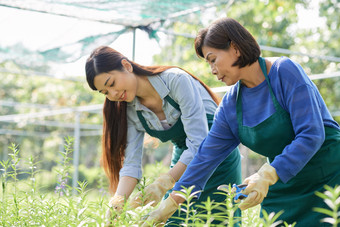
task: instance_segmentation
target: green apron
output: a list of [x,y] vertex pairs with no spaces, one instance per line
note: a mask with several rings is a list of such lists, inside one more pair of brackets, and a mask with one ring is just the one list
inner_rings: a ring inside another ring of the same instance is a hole
[[[226,198],[225,196],[213,193],[218,192],[217,187],[222,184],[240,184],[242,179],[241,176],[241,161],[240,154],[238,148],[236,148],[217,168],[209,179],[199,199],[195,201],[196,205],[201,203],[202,201],[206,201],[209,195],[211,200],[215,200],[217,202],[223,202]],[[172,159],[171,164],[171,168],[177,163],[183,151],[187,149],[186,143],[185,142],[187,137],[180,117],[178,120],[172,127],[167,130],[159,131],[150,129],[142,115],[141,111],[137,111],[138,117],[146,131],[150,136],[158,138],[163,142],[170,140],[174,145]],[[167,221],[167,226],[178,226],[181,222],[177,217],[179,217],[178,211]],[[180,111],[179,105],[172,99],[168,95],[164,98],[175,108]],[[211,128],[213,120],[213,115],[207,114],[209,129]],[[235,213],[235,217],[241,217],[241,213],[239,209]],[[222,212],[219,210],[213,210],[212,214],[213,213]],[[181,217],[185,217],[185,213],[181,212]],[[213,224],[217,224],[221,222],[214,221]],[[171,191],[170,190],[165,197],[167,197]],[[199,208],[196,212],[202,212]]]
[[[326,216],[311,210],[315,207],[330,209],[323,201],[322,199],[315,195],[315,191],[324,192],[324,184],[333,187],[340,184],[340,130],[333,128],[325,127],[325,141],[320,149],[299,173],[285,184],[280,180],[274,185],[269,187],[269,191],[261,206],[268,214],[272,212],[277,213],[282,210],[285,212],[278,218],[290,224],[297,222],[296,227],[331,226],[327,224],[319,221]],[[269,164],[277,155],[281,154],[285,146],[291,143],[295,136],[293,128],[289,114],[281,107],[274,95],[269,80],[264,59],[260,57],[259,62],[269,87],[270,93],[275,109],[275,113],[261,123],[253,127],[248,127],[243,125],[241,90],[239,83],[237,99],[237,118],[239,130],[239,135],[241,143],[257,153],[268,157]]]

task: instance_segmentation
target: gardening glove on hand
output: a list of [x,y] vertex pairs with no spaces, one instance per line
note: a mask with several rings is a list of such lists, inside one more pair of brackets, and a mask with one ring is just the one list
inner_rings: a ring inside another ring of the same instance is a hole
[[[125,199],[125,197],[121,195],[117,195],[117,194],[110,199],[109,203],[109,207],[106,212],[106,219],[110,220],[109,221],[107,224],[107,226],[111,224],[111,220],[114,214],[115,215],[116,215],[120,213],[124,205]],[[112,209],[114,213],[112,215]]]
[[170,194],[169,197],[161,202],[158,208],[152,212],[150,214],[146,221],[142,226],[143,227],[154,226],[156,223],[156,226],[163,226],[168,219],[174,214],[177,209],[178,209],[179,205],[172,197]]
[[259,170],[258,172],[245,179],[246,180],[242,183],[247,185],[248,186],[244,189],[243,193],[249,196],[239,205],[240,210],[244,210],[257,205],[260,204],[267,195],[269,188],[269,187],[277,182],[279,178],[274,167],[273,167],[267,163],[265,163]]
[[144,201],[141,200],[143,196],[141,191],[137,193],[136,197],[132,200],[130,204],[132,208],[135,208],[149,203],[153,201],[155,202],[151,206],[156,206],[161,200],[165,194],[168,190],[173,188],[175,181],[173,177],[168,173],[160,175],[152,184],[151,184],[147,186],[144,190]]

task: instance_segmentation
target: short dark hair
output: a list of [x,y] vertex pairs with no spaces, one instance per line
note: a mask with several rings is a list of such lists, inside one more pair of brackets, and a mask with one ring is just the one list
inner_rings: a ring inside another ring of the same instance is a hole
[[195,39],[195,46],[196,54],[200,57],[204,58],[202,50],[203,46],[207,46],[212,48],[228,50],[230,48],[231,42],[240,52],[240,56],[237,61],[233,62],[233,66],[238,66],[241,68],[251,64],[257,61],[261,53],[260,47],[259,46],[255,39],[247,29],[243,27],[240,23],[235,20],[231,18],[222,18],[215,21],[210,25],[206,28],[199,31]]

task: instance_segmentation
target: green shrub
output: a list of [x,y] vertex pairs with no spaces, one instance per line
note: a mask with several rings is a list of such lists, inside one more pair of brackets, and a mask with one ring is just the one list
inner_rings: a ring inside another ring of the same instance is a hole
[[[109,197],[106,191],[104,172],[99,168],[86,169],[83,165],[79,167],[80,179],[77,188],[71,188],[70,183],[72,169],[69,156],[72,151],[72,139],[66,138],[65,152],[61,154],[62,160],[58,162],[58,166],[51,172],[40,172],[36,168],[37,162],[31,157],[25,162],[28,166],[24,170],[17,168],[20,160],[18,147],[13,144],[10,148],[12,152],[9,160],[0,161],[1,168],[0,221],[0,226],[104,226],[108,221],[105,217]],[[233,218],[233,213],[238,206],[231,203],[233,195],[231,192],[220,192],[227,193],[227,199],[220,204],[209,200],[201,205],[207,212],[201,214],[192,209],[192,188],[182,190],[182,194],[186,199],[181,208],[187,215],[182,221],[182,226],[213,226],[210,221],[217,219],[223,220],[225,225],[233,226],[237,221]],[[122,212],[118,214],[113,213],[113,226],[139,226],[144,223],[148,213],[154,209],[150,204],[131,210],[127,201]],[[280,218],[281,213],[263,214],[263,218],[259,218],[259,205],[242,212],[242,226],[261,227],[274,227],[281,223]],[[336,226],[340,223],[339,214],[339,206],[340,186],[334,188],[326,187],[326,192],[316,194],[324,199],[330,209],[314,208],[318,212],[323,213],[330,217],[323,220]],[[152,182],[161,172],[166,172],[169,168],[159,163],[152,165],[147,165],[144,170],[144,177],[139,183],[137,188],[143,192],[146,185]],[[211,214],[210,209],[220,207],[220,214]],[[26,180],[18,180],[18,174],[26,174]],[[282,223],[286,226],[295,226],[286,223]]]

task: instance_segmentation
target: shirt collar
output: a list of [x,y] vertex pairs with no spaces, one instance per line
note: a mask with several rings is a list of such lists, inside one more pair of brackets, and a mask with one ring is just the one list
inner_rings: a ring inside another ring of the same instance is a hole
[[160,96],[162,100],[163,99],[168,95],[170,91],[163,80],[162,79],[159,75],[155,75],[157,76],[149,76],[147,77],[151,84],[155,89]]
[[137,97],[136,96],[132,102],[128,102],[127,105],[132,107],[137,111],[145,109],[143,107],[143,106],[139,101]]
[[[154,75],[156,76],[149,76],[147,77],[152,86],[154,87],[156,91],[160,96],[160,97],[162,100],[168,95],[170,91],[163,80],[161,78],[159,75]],[[133,101],[126,104],[129,106],[134,106],[134,109],[138,111],[139,110],[145,110],[145,108],[139,101],[137,97],[135,97]]]

